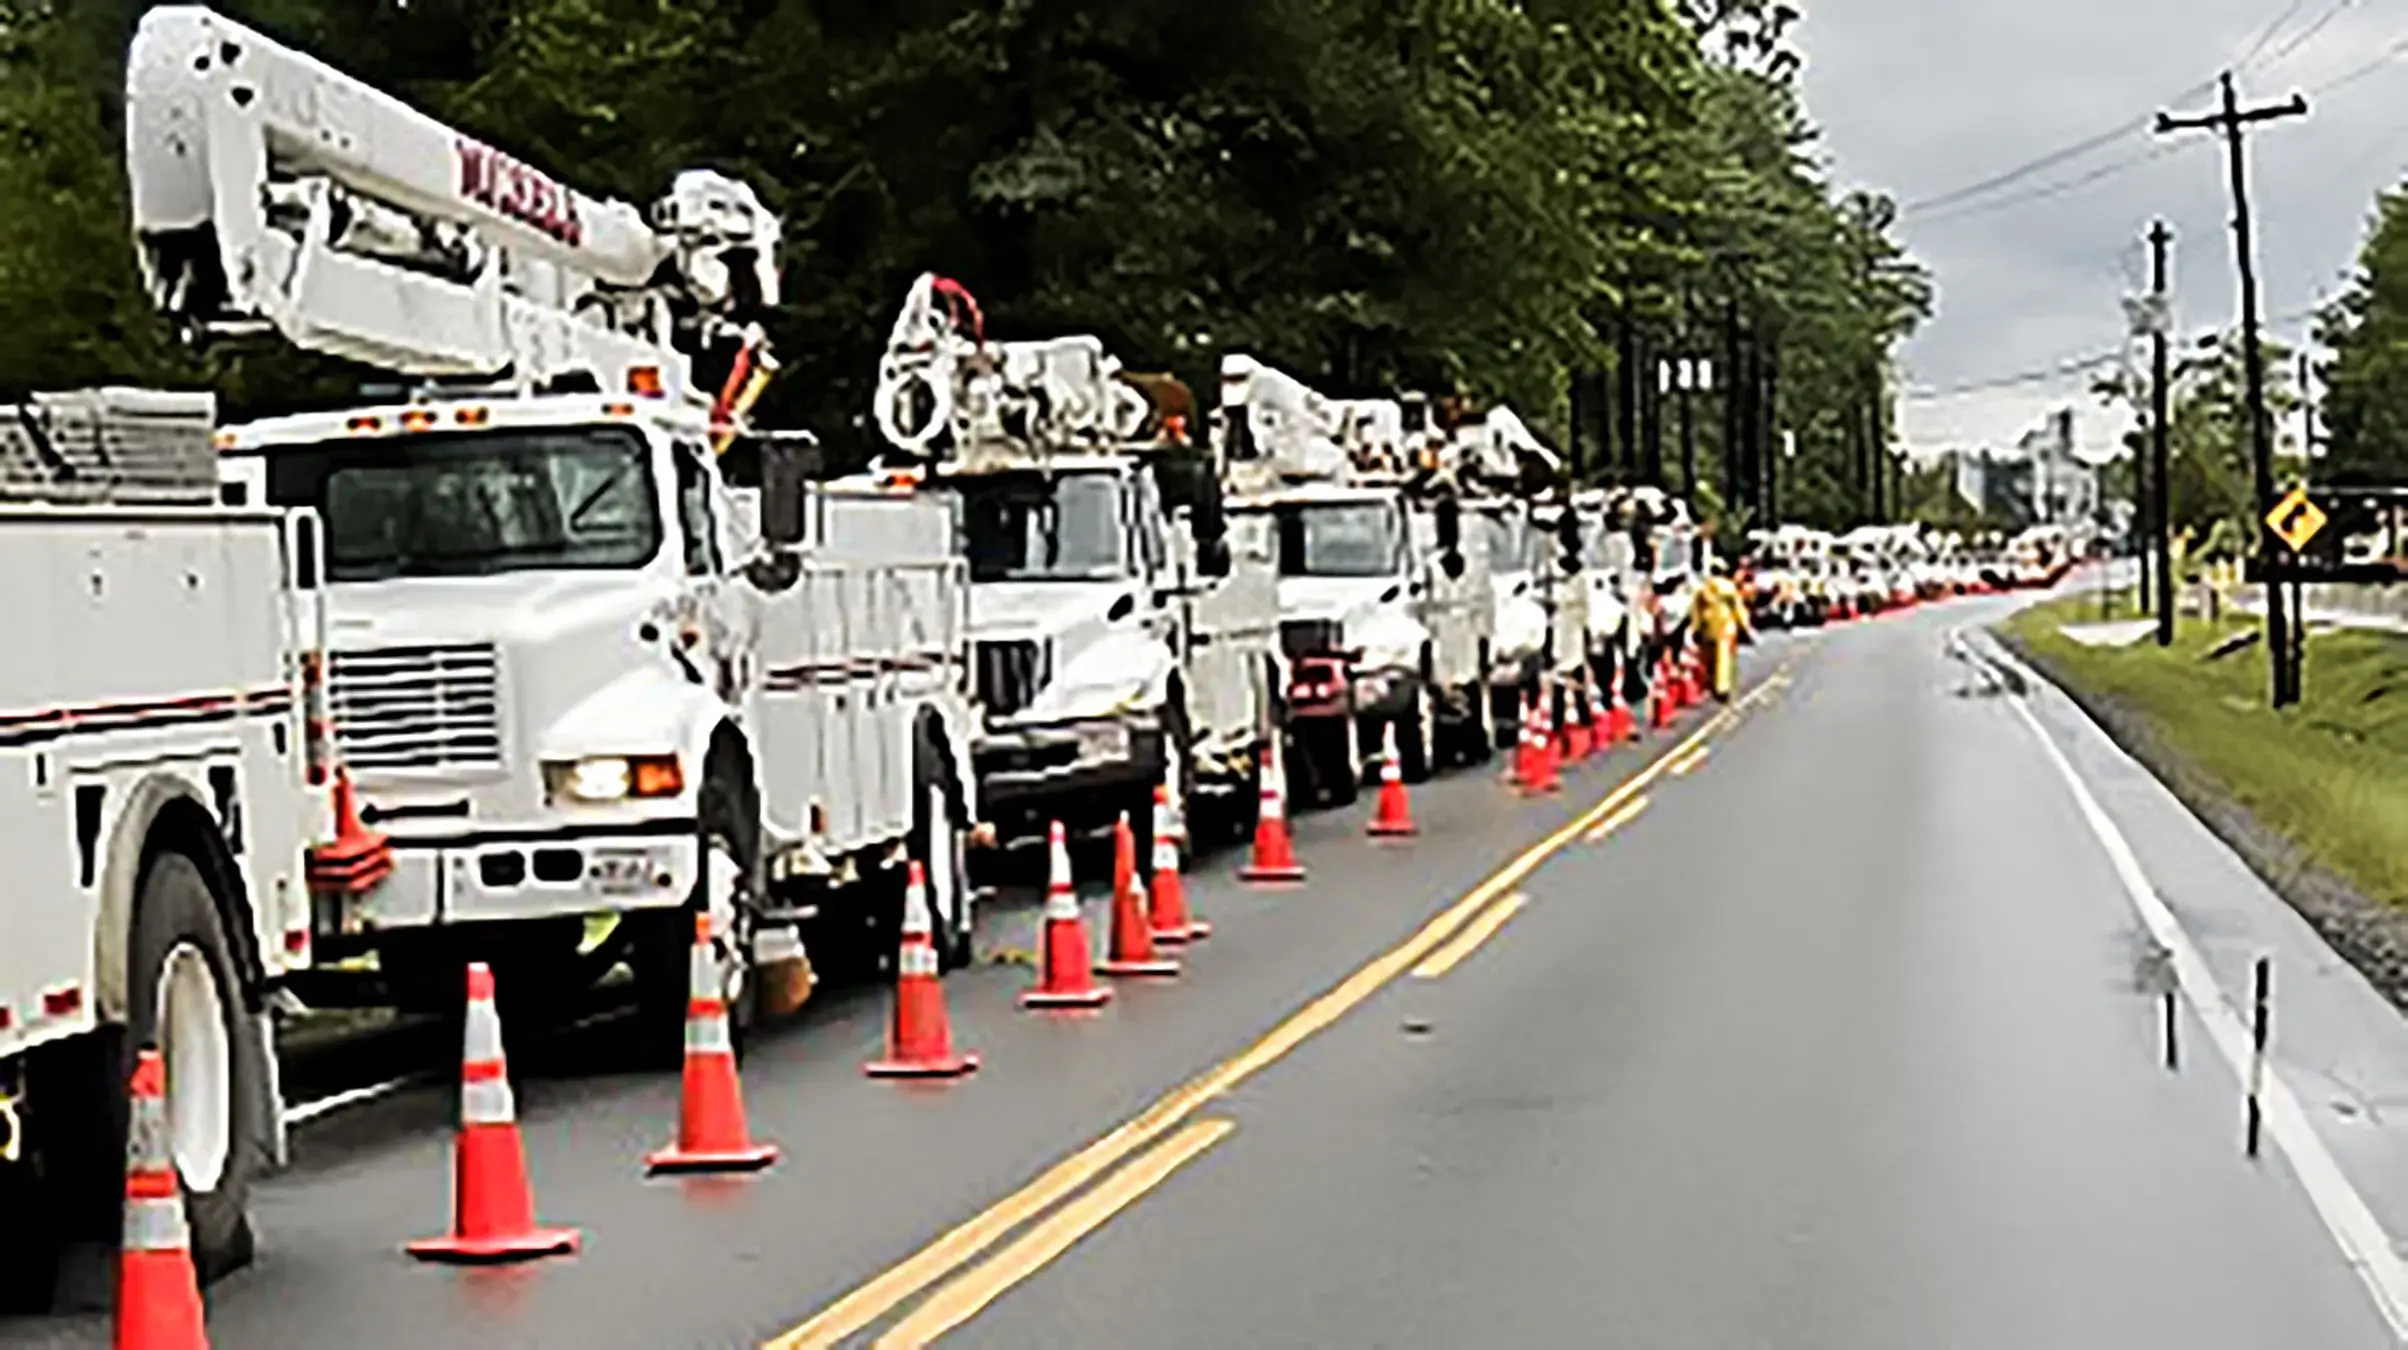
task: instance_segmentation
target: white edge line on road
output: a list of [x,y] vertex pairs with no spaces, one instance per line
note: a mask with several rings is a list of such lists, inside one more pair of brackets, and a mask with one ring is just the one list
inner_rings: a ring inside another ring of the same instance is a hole
[[302,1125],[340,1110],[380,1098],[420,1082],[425,1075],[396,1079],[334,1094],[307,1102],[288,1105],[283,1108],[282,1119],[287,1127]]
[[[2398,1340],[2408,1341],[2408,1268],[2394,1248],[2388,1233],[2340,1168],[2286,1082],[2269,1063],[2261,1097],[2268,1131],[2285,1155],[2311,1203]],[[2154,938],[2171,953],[2179,986],[2238,1081],[2245,1083],[2253,1054],[2251,1034],[2237,1009],[2225,998],[2212,972],[2173,912],[2156,892],[2129,843],[2022,695],[2009,693],[2008,700],[2055,766],[2109,859],[2130,900]],[[1997,655],[2016,667],[2033,684],[2050,684],[2003,649]]]

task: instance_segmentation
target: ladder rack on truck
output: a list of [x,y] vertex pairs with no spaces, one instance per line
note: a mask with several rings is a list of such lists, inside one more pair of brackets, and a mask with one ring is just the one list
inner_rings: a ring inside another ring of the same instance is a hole
[[[720,973],[738,1028],[803,996],[806,939],[819,957],[890,968],[897,955],[905,858],[926,862],[944,960],[966,960],[971,909],[957,863],[977,806],[968,768],[963,584],[943,507],[830,493],[815,485],[810,437],[757,431],[747,415],[776,368],[762,325],[779,304],[780,222],[747,185],[707,170],[681,172],[650,210],[590,196],[307,55],[202,7],[170,5],[144,16],[127,59],[127,153],[135,242],[156,308],[197,338],[264,333],[430,386],[423,396],[248,422],[221,433],[226,492],[245,501],[316,508],[325,518],[330,699],[363,806],[393,837],[397,863],[383,884],[318,911],[312,939],[329,952],[377,954],[377,992],[407,1008],[456,1009],[465,960],[490,961],[503,999],[561,1008],[622,959],[635,971],[642,1042],[667,1065],[679,1058],[695,913],[712,915]],[[600,948],[585,943],[593,919],[614,920]]]
[[[0,569],[25,638],[0,647],[0,853],[12,871],[0,908],[0,1215],[0,1309],[42,1308],[60,1284],[61,1257],[102,1262],[114,1255],[123,1182],[125,1081],[136,1046],[159,1045],[167,1058],[171,1147],[184,1180],[195,1258],[212,1275],[248,1259],[244,1205],[251,1178],[282,1150],[268,997],[313,958],[309,847],[332,839],[330,745],[309,730],[319,714],[318,534],[310,514],[220,506],[210,396],[109,388],[0,407]],[[361,877],[387,861],[370,840]]]

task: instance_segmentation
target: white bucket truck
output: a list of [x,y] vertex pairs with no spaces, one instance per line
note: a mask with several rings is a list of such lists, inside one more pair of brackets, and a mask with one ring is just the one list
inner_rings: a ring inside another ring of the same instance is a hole
[[[44,1310],[63,1286],[71,1304],[103,1297],[123,1191],[128,1074],[136,1047],[156,1045],[165,1056],[170,1150],[183,1183],[195,1259],[205,1280],[246,1262],[251,1249],[244,1204],[252,1178],[280,1146],[269,997],[313,956],[306,849],[331,838],[331,747],[318,735],[317,535],[308,516],[219,506],[209,396],[114,389],[0,407],[0,572],[21,637],[0,650],[0,852],[11,872],[0,892],[0,1312]],[[390,858],[365,839],[353,875],[368,878]]]
[[1228,524],[1209,454],[1187,445],[1193,398],[1173,379],[1128,374],[1090,335],[1031,341],[989,341],[974,298],[956,282],[930,274],[917,278],[891,332],[873,412],[892,453],[865,483],[915,485],[922,500],[954,510],[969,574],[975,696],[983,719],[974,754],[985,818],[1004,839],[1040,839],[1052,819],[1078,829],[1107,825],[1124,811],[1145,838],[1157,783],[1225,829],[1251,829],[1258,766],[1272,725],[1277,597],[1267,530]]
[[1487,683],[1495,605],[1485,549],[1467,547],[1452,444],[1433,424],[1426,400],[1330,400],[1286,374],[1241,353],[1224,356],[1217,436],[1232,488],[1230,518],[1266,522],[1275,540],[1291,784],[1300,800],[1353,801],[1389,724],[1396,726],[1402,777],[1419,782],[1446,762],[1482,762],[1494,748]]
[[390,403],[252,422],[219,435],[228,498],[315,511],[324,519],[331,710],[368,822],[394,838],[395,871],[373,890],[321,906],[313,926],[321,952],[374,950],[388,994],[403,1006],[457,1009],[465,959],[495,963],[503,999],[550,1006],[625,959],[635,976],[645,1044],[672,1063],[681,1039],[695,911],[710,911],[736,1020],[795,997],[805,932],[844,954],[891,952],[904,854],[927,863],[945,958],[965,960],[971,914],[957,864],[975,803],[966,765],[964,589],[945,511],[927,502],[830,496],[807,484],[809,438],[743,434],[743,417],[774,367],[755,321],[778,303],[777,224],[746,186],[705,171],[685,172],[651,213],[589,197],[308,57],[199,7],[169,7],[144,17],[129,59],[128,163],[139,258],[156,304],[199,334],[260,333],[422,382]]
[[1510,408],[1500,407],[1462,420],[1452,432],[1468,484],[1479,491],[1464,502],[1483,535],[1495,605],[1495,629],[1488,672],[1497,734],[1504,745],[1518,738],[1523,706],[1548,676],[1557,684],[1579,672],[1587,657],[1588,592],[1579,574],[1578,540],[1561,538],[1562,502],[1547,499],[1568,487],[1563,464]]

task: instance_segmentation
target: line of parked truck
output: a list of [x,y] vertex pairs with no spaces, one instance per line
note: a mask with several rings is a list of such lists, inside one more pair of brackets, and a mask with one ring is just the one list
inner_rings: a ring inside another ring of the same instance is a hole
[[1751,533],[1736,577],[1757,627],[1793,628],[1873,614],[1923,601],[1979,592],[2055,585],[2073,565],[2078,552],[2065,526],[2034,525],[2011,537],[1998,533],[1968,536],[1918,523],[1861,526],[1840,534],[1790,524]]
[[194,341],[261,335],[389,373],[396,386],[355,406],[221,426],[209,394],[107,388],[0,407],[0,562],[21,632],[0,663],[0,1052],[0,1308],[44,1304],[78,1253],[114,1247],[132,1051],[164,1050],[171,1143],[204,1279],[248,1259],[247,1188],[284,1153],[277,1029],[311,1007],[353,1001],[456,1014],[466,961],[493,964],[503,996],[542,1016],[625,970],[642,1051],[667,1066],[680,1050],[695,914],[708,913],[736,1030],[797,1003],[809,966],[881,970],[897,951],[906,862],[924,869],[944,967],[969,961],[981,859],[1060,820],[1100,827],[1170,789],[1194,840],[1251,830],[1257,780],[1276,742],[1299,799],[1351,800],[1391,724],[1408,780],[1492,755],[1550,676],[1637,680],[1683,617],[1700,545],[1684,504],[1659,492],[1581,489],[1518,416],[1442,398],[1338,399],[1245,354],[1226,355],[1211,408],[1175,379],[1126,371],[1095,337],[997,340],[966,287],[923,275],[894,323],[872,411],[886,450],[862,472],[827,477],[811,435],[757,428],[749,414],[777,366],[761,324],[779,302],[779,223],[745,184],[697,169],[648,210],[591,197],[219,14],[177,5],[145,16],[128,55],[126,146],[135,247],[158,312]]

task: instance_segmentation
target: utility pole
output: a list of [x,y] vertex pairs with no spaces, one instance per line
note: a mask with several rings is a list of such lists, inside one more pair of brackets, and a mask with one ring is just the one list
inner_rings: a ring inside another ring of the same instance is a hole
[[1726,294],[1722,317],[1722,355],[1721,404],[1722,418],[1721,473],[1723,497],[1731,513],[1744,512],[1752,506],[1746,486],[1744,438],[1745,432],[1738,313],[1736,295]]
[[1622,472],[1615,480],[1621,484],[1641,481],[1637,471],[1640,463],[1638,421],[1640,378],[1640,354],[1635,328],[1626,303],[1617,313],[1617,355],[1615,415],[1614,419],[1618,445],[1614,461]]
[[2169,250],[2172,234],[2163,219],[2153,222],[2149,237],[2152,261],[2151,361],[2152,371],[2149,466],[2144,514],[2150,536],[2149,546],[2154,558],[2157,619],[2156,641],[2161,648],[2170,647],[2174,639],[2175,605],[2170,553],[2169,386],[2170,333]]
[[1690,500],[1694,511],[1698,484],[1696,428],[1692,405],[1692,389],[1696,382],[1696,363],[1691,355],[1690,294],[1685,284],[1682,291],[1676,342],[1675,376],[1682,473],[1682,495]]
[[2267,519],[2274,505],[2271,429],[2266,406],[2250,209],[2248,200],[2243,132],[2248,125],[2307,114],[2306,99],[2295,93],[2288,103],[2241,109],[2232,75],[2229,70],[2220,77],[2221,111],[2193,118],[2176,118],[2161,112],[2155,121],[2158,134],[2201,128],[2221,132],[2226,140],[2242,318],[2243,361],[2254,473],[2260,572],[2266,592],[2266,640],[2272,673],[2271,705],[2279,709],[2297,703],[2298,689],[2290,654],[2293,637],[2281,584],[2276,577],[2280,546]]
[[1664,455],[1662,411],[1666,367],[1652,335],[1643,333],[1638,337],[1637,350],[1640,361],[1637,368],[1644,376],[1638,380],[1640,437],[1639,446],[1639,481],[1647,486],[1662,487],[1664,482]]
[[1768,528],[1779,525],[1780,498],[1779,493],[1781,463],[1785,447],[1782,443],[1779,410],[1779,351],[1778,328],[1767,338],[1762,353],[1762,397],[1763,451],[1765,462],[1765,514]]

